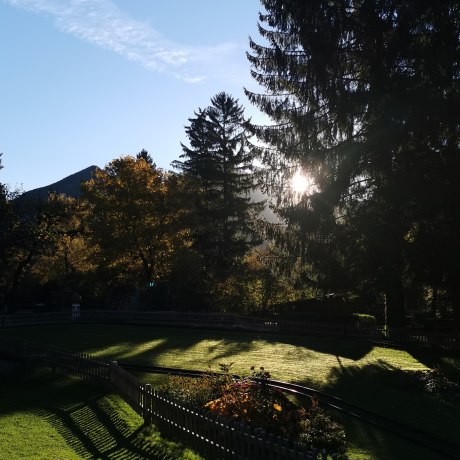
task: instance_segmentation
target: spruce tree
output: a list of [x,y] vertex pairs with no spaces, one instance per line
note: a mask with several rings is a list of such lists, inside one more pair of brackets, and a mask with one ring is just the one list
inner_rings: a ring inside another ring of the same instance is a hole
[[285,164],[300,166],[314,177],[318,190],[294,205],[280,201],[279,212],[289,224],[297,228],[301,239],[303,254],[322,271],[333,290],[339,274],[353,273],[355,284],[374,285],[386,295],[389,324],[398,325],[404,322],[404,283],[411,268],[411,244],[416,243],[421,227],[442,217],[452,252],[437,261],[460,311],[460,288],[456,288],[459,271],[452,262],[460,255],[459,192],[452,174],[460,165],[458,112],[454,108],[460,106],[460,49],[459,45],[460,7],[456,0],[425,1],[413,0],[261,0],[266,12],[260,14],[260,33],[266,43],[262,45],[250,40],[251,51],[248,55],[254,79],[267,91],[264,95],[246,91],[251,102],[257,105],[275,121],[270,127],[254,127],[255,132],[270,146],[259,150],[262,159],[275,171],[286,171]]
[[255,242],[252,221],[255,213],[260,209],[260,205],[250,201],[250,193],[255,187],[253,171],[253,158],[250,152],[247,125],[243,107],[230,95],[222,92],[211,98],[211,105],[204,109],[198,109],[193,117],[189,119],[190,124],[186,128],[186,134],[189,140],[189,146],[182,144],[183,153],[180,161],[173,162],[173,166],[181,171],[195,184],[196,202],[195,247],[203,257],[209,269],[215,274],[226,274]]
[[148,164],[154,168],[156,168],[156,166],[153,161],[152,157],[150,155],[147,150],[143,149],[136,155],[136,159],[138,160],[142,159]]

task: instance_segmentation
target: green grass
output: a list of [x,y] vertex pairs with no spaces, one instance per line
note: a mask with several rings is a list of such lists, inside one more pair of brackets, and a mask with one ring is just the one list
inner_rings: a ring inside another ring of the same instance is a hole
[[4,330],[3,334],[58,346],[116,360],[146,363],[154,365],[197,369],[218,368],[219,363],[235,362],[232,368],[233,372],[248,372],[252,365],[263,366],[270,371],[274,378],[292,381],[298,381],[325,388],[330,384],[331,378],[337,380],[336,370],[355,368],[362,368],[380,363],[394,369],[409,370],[420,370],[427,369],[427,365],[420,359],[405,351],[373,346],[369,343],[294,336],[267,335],[245,332],[214,331],[210,330],[107,325],[67,325]]
[[[447,440],[458,441],[458,415],[460,408],[458,402],[442,402],[413,389],[411,381],[406,371],[423,370],[438,365],[448,373],[458,375],[460,366],[460,360],[427,352],[411,352],[374,346],[368,343],[296,336],[264,335],[256,333],[169,328],[106,325],[72,325],[10,329],[2,331],[4,334],[47,343],[116,360],[180,368],[218,370],[219,363],[234,363],[231,371],[248,375],[250,366],[264,366],[274,378],[306,384],[343,398],[360,406],[433,434]],[[429,459],[443,458],[419,449],[415,445],[348,419],[344,422],[350,435],[352,457],[356,459],[418,458]],[[162,378],[142,375],[142,380],[157,383]],[[402,458],[400,452],[406,452]]]
[[20,367],[1,370],[0,377],[0,459],[9,460],[38,459],[49,460],[100,459],[197,459],[201,458],[180,445],[164,439],[154,429],[144,429],[142,419],[118,396],[102,392],[100,388],[73,378],[52,375],[46,370],[31,370]]

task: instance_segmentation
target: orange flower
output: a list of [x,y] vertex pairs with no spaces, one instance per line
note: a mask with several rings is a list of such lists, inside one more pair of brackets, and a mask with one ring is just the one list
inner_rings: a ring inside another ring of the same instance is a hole
[[279,405],[275,403],[274,402],[273,407],[276,409],[274,410],[281,411],[282,411],[282,407]]
[[204,407],[211,408],[209,409],[214,410],[219,403],[220,402],[220,398],[215,400],[210,401],[204,405],[206,406]]

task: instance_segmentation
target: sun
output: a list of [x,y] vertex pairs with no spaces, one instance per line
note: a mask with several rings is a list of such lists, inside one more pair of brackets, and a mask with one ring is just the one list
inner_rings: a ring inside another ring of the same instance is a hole
[[291,182],[291,186],[293,191],[298,194],[306,194],[312,185],[312,182],[311,177],[308,176],[299,172],[298,172],[292,177]]

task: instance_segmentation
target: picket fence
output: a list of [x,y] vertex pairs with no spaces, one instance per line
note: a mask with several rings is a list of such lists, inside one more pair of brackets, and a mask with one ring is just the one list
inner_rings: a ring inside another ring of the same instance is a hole
[[0,336],[0,358],[19,360],[27,363],[47,366],[55,372],[76,376],[94,383],[102,384],[121,396],[143,419],[146,425],[154,424],[166,436],[172,437],[200,453],[205,458],[213,459],[270,460],[324,460],[328,459],[347,460],[347,455],[329,454],[325,452],[307,450],[305,446],[261,431],[240,423],[232,423],[206,410],[198,410],[175,401],[152,388],[151,384],[143,384],[131,374],[118,365],[115,361],[111,362],[86,354],[73,352],[53,347]]
[[71,312],[61,312],[26,314],[0,315],[0,327],[9,327],[42,324],[59,324],[71,322],[158,325],[165,325],[195,327],[220,328],[234,330],[244,330],[258,332],[277,332],[281,333],[338,337],[347,339],[371,341],[386,345],[407,346],[430,346],[446,350],[460,350],[460,338],[459,331],[416,328],[412,327],[400,328],[385,328],[380,326],[358,327],[353,325],[313,321],[283,319],[278,317],[266,318],[219,313],[208,313],[165,311],[146,312],[136,311],[82,310],[78,317],[72,317]]

